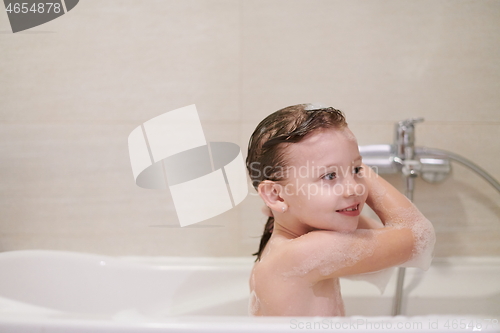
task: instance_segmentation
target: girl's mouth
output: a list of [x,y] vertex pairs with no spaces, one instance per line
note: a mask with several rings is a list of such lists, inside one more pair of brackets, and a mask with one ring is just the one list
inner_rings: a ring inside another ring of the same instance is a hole
[[360,215],[359,204],[355,204],[355,205],[350,206],[340,210],[337,210],[336,212],[344,215],[351,216],[356,216]]

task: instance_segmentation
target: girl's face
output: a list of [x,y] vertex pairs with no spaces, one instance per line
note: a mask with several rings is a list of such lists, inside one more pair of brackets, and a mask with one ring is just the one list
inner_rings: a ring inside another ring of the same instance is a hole
[[283,183],[282,197],[288,206],[287,212],[283,217],[304,232],[315,230],[329,230],[341,232],[352,232],[357,229],[359,216],[367,197],[367,191],[362,175],[362,162],[356,139],[347,127],[343,129],[320,129],[305,137],[302,141],[289,145],[286,149],[284,157],[288,159],[287,178]]

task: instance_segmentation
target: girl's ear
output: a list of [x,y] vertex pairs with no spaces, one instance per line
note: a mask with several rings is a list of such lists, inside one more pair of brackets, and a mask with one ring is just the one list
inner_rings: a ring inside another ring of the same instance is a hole
[[283,213],[287,210],[288,206],[284,201],[281,195],[282,187],[281,185],[269,180],[265,180],[260,183],[258,187],[258,192],[261,197],[265,203],[273,212],[276,216],[276,213]]

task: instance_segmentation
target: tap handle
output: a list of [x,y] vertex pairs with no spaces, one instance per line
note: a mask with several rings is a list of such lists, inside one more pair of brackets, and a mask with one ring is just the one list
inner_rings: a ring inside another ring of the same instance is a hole
[[415,125],[413,124],[419,123],[424,121],[424,119],[423,117],[419,117],[417,118],[411,118],[404,120],[400,121],[398,124],[399,127],[412,127]]
[[395,154],[398,158],[406,160],[412,160],[414,157],[414,151],[415,131],[414,126],[416,123],[423,122],[425,118],[410,118],[396,123],[395,130],[394,144],[395,150]]

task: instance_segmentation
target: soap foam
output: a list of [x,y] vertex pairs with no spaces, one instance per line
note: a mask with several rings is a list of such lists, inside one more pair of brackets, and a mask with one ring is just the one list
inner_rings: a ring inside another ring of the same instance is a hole
[[[395,210],[391,216],[395,217],[393,221],[389,221],[385,224],[396,228],[407,228],[411,230],[414,238],[414,247],[412,256],[408,261],[401,265],[403,267],[416,267],[425,270],[429,269],[433,256],[433,252],[436,240],[434,229],[430,221],[423,216],[412,203],[412,207],[404,209],[402,208]],[[398,224],[393,222],[398,221]]]
[[[340,269],[352,266],[361,260],[372,255],[377,245],[374,240],[372,231],[365,229],[359,229],[354,233],[339,233],[335,240],[330,245],[325,247],[320,253],[317,253],[308,260],[295,267],[290,271],[283,273],[284,278],[295,276],[304,276],[316,268],[322,276],[327,276]],[[360,244],[371,244],[367,246]],[[370,237],[372,240],[370,243]]]
[[257,296],[255,292],[256,291],[252,291],[250,295],[249,303],[248,308],[248,313],[253,316],[256,315],[260,307],[260,301]]
[[248,314],[251,315],[256,315],[260,307],[260,301],[256,294],[255,290],[253,290],[255,287],[255,275],[253,271],[252,271],[250,279],[251,293],[249,298],[248,309]]
[[304,110],[307,111],[309,111],[321,109],[328,108],[328,106],[324,104],[319,102],[314,102],[316,103],[309,103],[305,104]]

